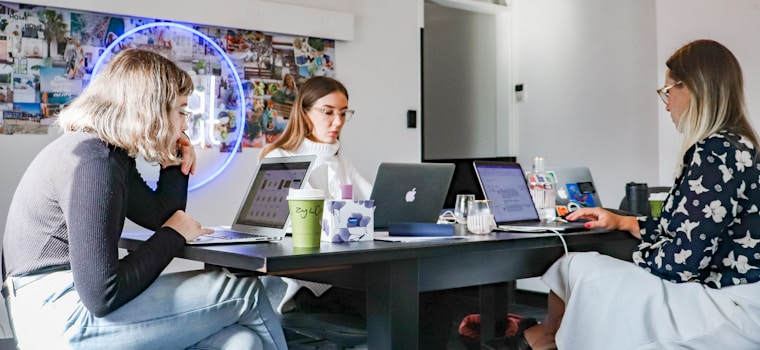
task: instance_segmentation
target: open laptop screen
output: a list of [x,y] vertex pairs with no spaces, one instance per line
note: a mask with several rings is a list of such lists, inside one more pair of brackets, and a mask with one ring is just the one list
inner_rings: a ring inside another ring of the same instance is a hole
[[423,162],[430,163],[450,163],[455,165],[455,168],[443,207],[443,208],[454,209],[456,202],[456,198],[458,194],[474,194],[477,200],[485,198],[473,167],[473,161],[488,161],[511,162],[515,162],[515,157],[509,156],[502,156],[500,157],[457,158],[443,159],[424,159]]
[[602,205],[599,195],[596,190],[590,170],[586,167],[578,167],[558,168],[554,169],[555,178],[557,182],[557,188],[556,205],[559,207],[565,207],[570,212],[585,207],[601,207]]
[[485,197],[492,201],[495,222],[500,223],[526,221],[539,221],[538,215],[532,200],[522,168],[517,163],[495,162],[491,163],[487,162],[475,162],[475,166]]
[[311,162],[306,162],[278,163],[268,163],[262,162],[249,190],[248,194],[239,211],[235,224],[240,225],[279,228],[284,228],[287,222],[289,214],[288,203],[286,199],[290,188],[301,188]]

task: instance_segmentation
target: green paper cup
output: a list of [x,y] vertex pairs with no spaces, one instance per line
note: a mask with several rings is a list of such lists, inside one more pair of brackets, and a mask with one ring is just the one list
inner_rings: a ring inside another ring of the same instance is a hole
[[315,248],[320,246],[322,223],[322,214],[324,206],[324,191],[316,189],[290,189],[289,194],[287,198],[289,207],[294,247],[305,248]]
[[649,197],[649,203],[651,210],[651,217],[661,217],[662,208],[667,197],[668,193],[652,193]]

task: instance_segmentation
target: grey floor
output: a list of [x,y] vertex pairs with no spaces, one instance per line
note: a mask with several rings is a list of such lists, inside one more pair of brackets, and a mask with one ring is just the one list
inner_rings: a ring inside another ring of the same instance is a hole
[[[291,350],[338,350],[337,346],[329,342],[325,341],[303,341],[297,340],[288,342],[288,348]],[[350,349],[355,350],[367,350],[367,345],[361,345]]]
[[8,338],[4,338],[6,339],[0,339],[0,350],[15,350],[15,344],[12,339]]
[[[468,350],[466,346],[461,341],[458,334],[458,326],[464,316],[476,312],[474,308],[477,303],[473,299],[472,290],[464,290],[454,293],[430,293],[422,298],[420,314],[421,319],[420,342],[420,349]],[[546,314],[545,295],[518,292],[516,296],[516,304],[511,307],[510,312],[526,317],[532,317],[542,321]],[[317,341],[294,335],[289,335],[289,348],[295,350],[338,350],[335,345],[323,340]],[[16,350],[12,339],[0,339],[0,350]],[[367,350],[367,345],[351,348],[355,350]]]
[[[476,313],[476,301],[473,297],[473,290],[464,289],[453,293],[445,292],[428,293],[422,297],[420,315],[421,319],[420,342],[419,349],[450,350],[468,350],[467,346],[461,340],[458,333],[458,327],[463,317],[471,313]],[[532,292],[524,293],[518,292],[515,297],[517,303],[511,306],[510,312],[525,317],[531,317],[542,321],[546,314],[546,295]],[[289,337],[289,348],[297,350],[337,350],[336,346],[326,341],[314,341],[303,338]],[[356,350],[363,350],[367,349],[366,345],[352,348]]]

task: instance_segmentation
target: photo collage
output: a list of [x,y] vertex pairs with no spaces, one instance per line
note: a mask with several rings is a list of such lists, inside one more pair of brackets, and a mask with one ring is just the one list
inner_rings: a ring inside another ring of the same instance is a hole
[[[116,16],[5,2],[0,2],[0,134],[45,134],[58,112],[80,94],[100,67],[118,52],[132,47],[155,51],[174,61],[193,78],[196,88],[189,100],[188,110],[194,115],[188,121],[188,135],[198,148],[216,148],[227,153],[240,137],[240,147],[263,147],[277,139],[287,123],[298,88],[307,78],[314,76],[335,76],[336,68],[334,40],[318,38],[267,33],[257,31],[169,22],[153,19]],[[237,73],[243,90],[237,84],[233,72]]]

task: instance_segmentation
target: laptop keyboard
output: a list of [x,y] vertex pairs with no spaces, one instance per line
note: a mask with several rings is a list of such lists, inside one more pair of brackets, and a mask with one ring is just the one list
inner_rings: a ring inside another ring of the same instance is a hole
[[228,230],[219,230],[205,236],[221,239],[231,240],[232,239],[247,239],[253,237],[266,237],[262,235],[244,233],[236,231]]
[[502,231],[523,232],[552,232],[552,230],[557,230],[561,232],[567,232],[588,231],[589,229],[585,227],[585,222],[541,222],[534,224],[527,224],[519,225],[521,224],[511,225],[507,224],[498,226],[498,230]]

